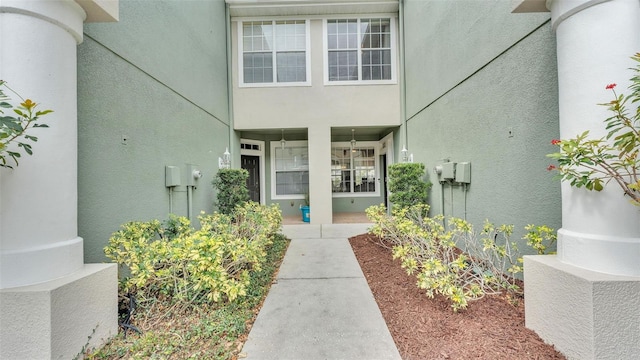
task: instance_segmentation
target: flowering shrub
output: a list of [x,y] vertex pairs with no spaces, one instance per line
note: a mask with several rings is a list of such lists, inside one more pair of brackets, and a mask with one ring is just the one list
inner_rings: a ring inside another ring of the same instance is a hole
[[186,217],[172,217],[165,225],[157,220],[146,222],[133,222],[123,225],[121,229],[113,234],[105,251],[106,256],[129,269],[130,275],[123,279],[122,285],[124,293],[133,293],[142,304],[164,297],[170,301],[187,305],[208,302],[231,301],[246,294],[249,283],[249,272],[260,269],[265,253],[265,249],[271,242],[272,237],[279,231],[282,218],[281,213],[277,205],[269,207],[250,202],[238,208],[233,220],[229,215],[218,213],[200,216],[201,230],[194,230]]
[[387,215],[385,207],[381,205],[371,207],[366,210],[368,217],[375,223],[369,231],[391,244],[393,257],[401,259],[401,266],[410,274],[416,274],[418,287],[426,290],[426,295],[432,298],[438,293],[449,300],[454,311],[466,308],[469,301],[480,299],[486,294],[494,294],[506,290],[513,294],[522,293],[513,276],[522,272],[521,261],[516,244],[509,240],[514,227],[510,225],[502,225],[497,227],[487,221],[480,233],[475,232],[472,225],[465,220],[454,218],[449,219],[445,228],[442,214],[432,218],[421,216],[428,212],[428,205],[418,205],[407,208],[394,209],[392,216]]
[[[38,138],[26,132],[31,128],[45,128],[49,126],[38,121],[40,117],[52,112],[52,110],[35,111],[37,104],[30,99],[24,99],[7,85],[5,81],[0,79],[0,167],[13,168],[11,164],[7,162],[8,159],[12,160],[16,167],[20,164],[17,159],[21,157],[20,148],[28,155],[32,155],[33,151],[30,142],[37,142]],[[3,91],[3,87],[12,92],[23,101],[16,107],[7,101],[11,99]],[[3,109],[11,109],[18,117],[6,115]],[[9,145],[16,141],[18,149],[9,149]]]
[[[635,76],[631,78],[631,94],[627,96],[617,94],[615,90],[616,84],[608,84],[605,89],[613,91],[614,100],[600,105],[605,106],[613,115],[604,121],[608,132],[606,136],[598,139],[589,138],[589,131],[584,132],[571,139],[565,140],[553,140],[551,144],[559,146],[559,152],[546,155],[558,161],[558,166],[550,165],[548,171],[558,170],[561,180],[569,182],[571,186],[584,187],[589,190],[601,191],[608,182],[615,181],[634,205],[640,206],[640,178],[638,177],[640,168],[639,150],[640,140],[640,112],[632,110],[630,115],[626,105],[640,101],[640,64],[633,69]],[[636,53],[631,59],[640,63],[640,53]]]

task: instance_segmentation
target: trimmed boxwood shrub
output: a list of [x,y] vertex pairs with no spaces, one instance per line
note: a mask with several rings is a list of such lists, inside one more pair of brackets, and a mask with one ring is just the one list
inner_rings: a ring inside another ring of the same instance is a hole
[[216,204],[220,213],[231,215],[237,206],[245,203],[250,200],[249,192],[246,184],[249,174],[247,170],[243,169],[220,169],[213,180],[212,183],[217,190],[217,200]]
[[427,200],[427,193],[431,184],[424,181],[423,177],[425,173],[425,166],[421,163],[397,163],[389,166],[389,182],[390,200],[395,208],[406,208],[420,204],[426,204]]

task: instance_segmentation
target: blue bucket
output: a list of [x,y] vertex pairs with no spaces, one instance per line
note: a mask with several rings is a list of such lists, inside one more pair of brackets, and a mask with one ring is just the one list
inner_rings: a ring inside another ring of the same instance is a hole
[[308,206],[303,206],[301,207],[302,217],[302,221],[305,222],[310,222],[310,207]]

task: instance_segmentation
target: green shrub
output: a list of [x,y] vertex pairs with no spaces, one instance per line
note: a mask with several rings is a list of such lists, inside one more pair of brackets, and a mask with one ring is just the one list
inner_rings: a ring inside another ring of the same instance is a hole
[[106,346],[93,353],[85,354],[85,359],[140,359],[155,358],[178,359],[233,359],[238,358],[241,346],[248,333],[248,329],[268,291],[288,245],[288,240],[281,234],[277,234],[272,237],[273,243],[266,248],[267,254],[259,271],[250,271],[250,286],[246,289],[247,295],[239,301],[198,306],[182,310],[171,307],[156,306],[142,313],[149,321],[136,317],[135,325],[144,333],[141,334],[120,332],[117,336],[111,339]]
[[465,220],[452,218],[444,225],[442,214],[432,218],[422,216],[428,212],[428,204],[393,210],[392,216],[388,215],[383,205],[367,208],[367,215],[375,224],[370,230],[374,234],[386,240],[392,247],[393,257],[401,259],[401,266],[410,274],[416,274],[418,287],[426,290],[427,296],[432,297],[436,294],[440,294],[449,300],[454,311],[466,308],[469,301],[481,298],[486,294],[492,294],[506,290],[512,293],[522,293],[513,276],[522,271],[521,262],[516,244],[509,240],[514,226],[509,225],[495,226],[487,221],[480,233],[475,232],[472,225]]
[[393,208],[407,208],[413,205],[422,204],[426,204],[427,198],[427,194],[430,184],[424,181],[423,177],[425,173],[425,166],[421,163],[397,163],[389,166],[389,182],[390,200],[393,204]]
[[281,212],[276,204],[268,207],[251,202],[237,208],[233,219],[228,215],[220,213],[199,216],[201,230],[193,229],[188,219],[183,217],[173,217],[164,225],[158,220],[147,222],[133,222],[123,225],[122,229],[113,234],[105,251],[106,256],[129,269],[130,275],[122,280],[122,292],[133,293],[140,303],[164,299],[188,305],[209,302],[231,301],[246,294],[250,272],[259,270],[265,255],[265,249],[271,242],[272,237],[279,231],[282,218]]
[[555,254],[555,251],[548,251],[548,247],[554,246],[557,240],[557,236],[554,230],[545,225],[538,226],[531,224],[524,227],[528,232],[522,238],[527,241],[527,245],[531,247],[536,250],[538,255],[551,254]]
[[235,208],[250,200],[248,189],[246,183],[249,175],[247,170],[243,169],[220,169],[216,175],[212,183],[217,190],[217,205],[219,212],[228,215],[233,214]]

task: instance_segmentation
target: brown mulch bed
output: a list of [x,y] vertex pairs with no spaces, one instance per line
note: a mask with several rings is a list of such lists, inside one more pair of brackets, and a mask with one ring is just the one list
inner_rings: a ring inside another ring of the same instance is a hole
[[372,235],[364,234],[349,238],[351,245],[385,320],[402,358],[406,360],[421,359],[565,359],[553,346],[544,343],[535,332],[524,327],[524,304],[522,300],[515,306],[502,296],[488,296],[478,301],[471,302],[468,308],[455,313],[444,298],[437,296],[433,299],[428,299],[423,290],[417,289],[415,276],[408,275],[400,266],[399,260],[393,260],[390,251],[378,245],[379,240]]

